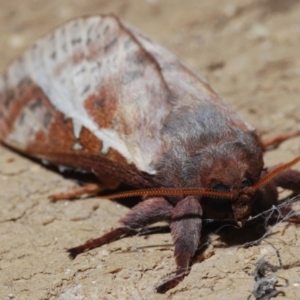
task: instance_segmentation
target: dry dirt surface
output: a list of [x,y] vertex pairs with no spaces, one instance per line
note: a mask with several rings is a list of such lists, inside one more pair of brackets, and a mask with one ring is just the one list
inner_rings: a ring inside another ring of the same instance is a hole
[[[70,261],[64,249],[79,244],[90,238],[97,237],[116,225],[118,220],[128,211],[127,207],[112,201],[91,199],[69,202],[50,203],[47,197],[51,194],[71,189],[75,186],[74,182],[1,146],[0,151],[0,299],[78,299],[234,299],[248,299],[254,286],[254,268],[259,258],[263,257],[274,265],[279,265],[275,249],[279,252],[284,267],[275,273],[282,292],[276,299],[300,299],[300,243],[299,224],[281,223],[267,228],[271,233],[257,245],[247,248],[241,247],[248,234],[242,230],[229,229],[210,235],[205,250],[198,255],[192,265],[190,274],[175,288],[163,295],[156,294],[154,287],[174,271],[173,247],[169,233],[130,237],[88,252]],[[168,0],[88,0],[84,1],[74,0],[0,0],[0,72],[4,71],[7,64],[37,38],[69,19],[84,15],[113,12],[138,28],[147,35],[174,52],[193,69],[207,78],[215,89],[250,123],[266,136],[295,129],[300,122],[300,0],[234,0],[230,1]],[[300,137],[285,142],[276,149],[266,152],[266,166],[288,161],[299,154]]]

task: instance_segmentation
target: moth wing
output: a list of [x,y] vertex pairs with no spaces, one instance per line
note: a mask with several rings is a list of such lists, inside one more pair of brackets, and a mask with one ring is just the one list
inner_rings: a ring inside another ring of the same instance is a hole
[[160,133],[163,121],[171,109],[168,97],[157,63],[136,39],[132,33],[115,16],[97,17],[74,20],[38,41],[18,59],[14,61],[0,82],[1,91],[0,96],[1,106],[0,125],[1,139],[8,145],[27,154],[53,162],[79,168],[102,172],[95,164],[109,165],[109,169],[121,168],[124,174],[127,167],[132,173],[147,174],[155,174],[151,164],[163,151],[165,142]]
[[[71,21],[38,41],[10,66],[0,82],[0,132],[1,138],[6,144],[30,155],[48,160],[52,162],[99,173],[109,173],[123,180],[130,173],[142,179],[156,174],[155,166],[172,145],[172,139],[176,138],[163,129],[177,112],[200,107],[204,103],[232,112],[203,79],[196,75],[185,66],[171,53],[162,47],[152,42],[133,28],[121,22],[116,16],[97,16]],[[231,119],[236,121],[239,126],[247,126],[232,113]],[[171,123],[176,127],[176,122]]]

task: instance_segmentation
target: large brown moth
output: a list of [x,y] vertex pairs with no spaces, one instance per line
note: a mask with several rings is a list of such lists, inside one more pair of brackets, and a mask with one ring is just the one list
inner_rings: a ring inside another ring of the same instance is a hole
[[71,257],[88,250],[113,241],[159,221],[168,221],[175,247],[176,275],[157,287],[157,292],[164,292],[178,284],[189,271],[189,266],[200,241],[202,219],[207,218],[221,220],[234,220],[241,224],[250,217],[268,209],[278,201],[277,186],[296,191],[300,191],[300,172],[289,169],[300,157],[285,165],[265,170],[263,160],[263,145],[254,129],[240,118],[217,94],[206,81],[188,68],[173,54],[145,37],[135,29],[111,15],[81,18],[68,23],[39,40],[21,56],[12,63],[0,81],[0,136],[3,143],[18,151],[43,161],[94,173],[99,180],[99,185],[89,185],[72,192],[54,196],[53,199],[70,198],[85,193],[95,193],[105,188],[114,188],[121,182],[141,190],[116,196],[144,195],[144,199],[123,218],[120,226],[97,239],[91,240],[80,246],[68,250]]

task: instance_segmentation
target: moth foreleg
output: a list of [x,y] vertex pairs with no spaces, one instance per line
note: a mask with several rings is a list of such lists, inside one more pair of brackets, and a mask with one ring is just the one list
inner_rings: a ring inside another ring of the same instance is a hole
[[157,222],[163,221],[170,222],[172,216],[172,212],[174,208],[173,205],[168,202],[165,198],[161,197],[157,197],[153,198],[149,198],[139,203],[129,211],[129,212],[125,217],[120,220],[121,223],[133,229],[139,229],[148,226]]
[[98,238],[89,240],[83,244],[79,246],[71,248],[70,247],[67,251],[69,254],[70,258],[74,259],[78,255],[87,251],[101,246],[105,244],[108,244],[120,238],[120,237],[129,235],[135,232],[135,230],[133,230],[127,227],[119,227],[110,231]]
[[171,277],[165,282],[156,288],[158,293],[164,293],[175,286],[182,281],[185,276],[190,272],[190,263],[198,247],[200,239],[202,224],[201,215],[202,217],[202,209],[197,198],[190,196],[179,202],[175,207],[172,215],[171,232],[173,239],[175,248],[174,253],[177,267],[175,276]]
[[157,222],[162,221],[169,221],[171,218],[173,207],[167,200],[161,197],[162,198],[151,198],[137,204],[124,218],[120,220],[121,226],[117,228],[112,230],[98,238],[89,240],[81,245],[67,250],[71,258],[75,258],[79,254],[112,242],[123,237],[136,233],[136,230]]

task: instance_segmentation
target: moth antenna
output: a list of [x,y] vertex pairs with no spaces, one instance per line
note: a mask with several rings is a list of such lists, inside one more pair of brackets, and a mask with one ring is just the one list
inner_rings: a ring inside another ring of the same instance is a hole
[[291,161],[281,166],[280,166],[268,174],[263,178],[256,183],[253,187],[256,190],[264,186],[269,182],[276,176],[282,172],[290,168],[294,165],[300,161],[300,156],[297,157]]
[[165,189],[156,188],[150,189],[152,188],[148,189],[142,189],[123,192],[112,194],[105,196],[101,196],[97,198],[105,199],[104,198],[114,199],[130,197],[141,196],[147,195],[148,196],[159,196],[182,195],[186,195],[184,196],[192,195],[196,195],[209,197],[214,198],[231,198],[233,197],[233,193],[229,192],[221,192],[217,191],[191,188],[163,188]]

